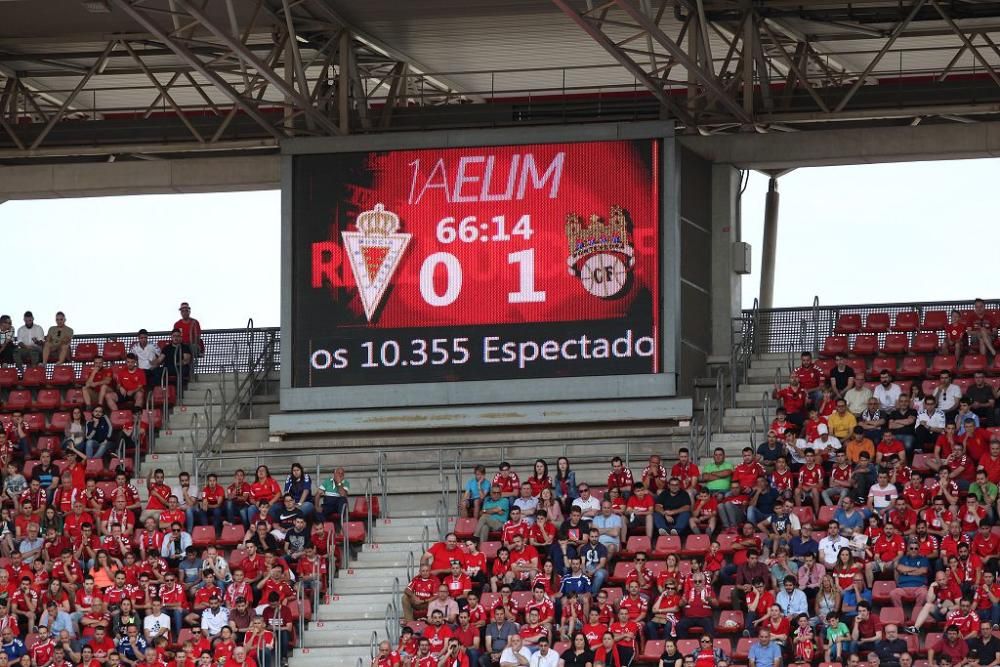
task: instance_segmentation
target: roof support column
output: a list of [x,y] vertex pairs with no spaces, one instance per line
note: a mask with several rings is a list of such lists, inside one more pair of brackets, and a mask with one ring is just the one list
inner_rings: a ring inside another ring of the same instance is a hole
[[773,298],[780,198],[778,190],[778,175],[772,173],[770,177],[768,191],[765,197],[765,206],[762,247],[759,307],[763,309],[773,309]]

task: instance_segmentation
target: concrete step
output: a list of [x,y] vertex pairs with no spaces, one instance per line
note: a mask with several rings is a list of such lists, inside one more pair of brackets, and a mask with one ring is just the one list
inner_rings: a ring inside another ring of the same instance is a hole
[[373,544],[364,544],[362,547],[362,552],[365,556],[379,554],[383,554],[390,552],[399,554],[402,553],[404,558],[406,553],[414,553],[419,557],[420,545],[410,542],[395,542],[385,541],[381,539],[381,531],[376,529],[375,534],[376,542]]
[[373,608],[381,608],[383,612],[386,606],[392,602],[392,594],[377,593],[365,595],[345,595],[339,596],[329,604],[321,604],[314,614],[315,620],[324,620],[332,618],[331,614],[343,613],[345,610]]
[[393,589],[393,579],[398,576],[400,583],[400,590],[405,587],[409,580],[404,569],[401,574],[386,578],[367,576],[363,577],[344,575],[337,578],[334,584],[334,595],[340,595],[391,594]]
[[[372,633],[381,631],[383,635],[385,628],[384,619],[380,622],[375,620],[367,619],[355,622],[359,625],[354,627],[331,630],[316,627],[316,623],[312,624],[302,638],[303,648],[322,647],[363,647],[366,653],[370,645]],[[335,623],[352,623],[347,621]]]
[[[289,660],[289,667],[358,667],[358,659],[362,660],[361,667],[367,667],[370,663],[369,646],[354,645],[356,646],[312,648],[295,649]],[[379,640],[384,639],[384,627],[379,633]]]

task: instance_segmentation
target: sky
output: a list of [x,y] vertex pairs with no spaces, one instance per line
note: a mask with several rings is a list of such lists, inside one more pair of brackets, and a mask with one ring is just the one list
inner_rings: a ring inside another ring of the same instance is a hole
[[[108,333],[166,329],[177,319],[179,302],[187,300],[204,328],[244,327],[252,317],[256,326],[278,326],[280,309],[280,204],[278,191],[13,201],[0,204],[0,220],[7,242],[16,241],[4,254],[4,287],[0,292],[0,313],[10,314],[18,326],[24,310],[32,310],[43,328],[52,324],[56,310],[66,311],[67,323],[80,333]],[[995,280],[996,190],[1000,181],[1000,159],[985,159],[800,169],[782,177],[775,296],[775,306],[809,306],[818,294],[821,304],[969,299],[990,293]],[[758,293],[766,177],[753,171],[743,198],[743,238],[753,246],[753,274],[743,278],[743,304],[749,308]]]

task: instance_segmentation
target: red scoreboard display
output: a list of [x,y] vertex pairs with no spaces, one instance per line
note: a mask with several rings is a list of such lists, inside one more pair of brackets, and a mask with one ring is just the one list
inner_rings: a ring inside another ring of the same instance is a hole
[[633,140],[296,155],[292,167],[292,386],[301,388],[408,383],[647,374],[661,373],[661,239],[660,172],[661,139]]

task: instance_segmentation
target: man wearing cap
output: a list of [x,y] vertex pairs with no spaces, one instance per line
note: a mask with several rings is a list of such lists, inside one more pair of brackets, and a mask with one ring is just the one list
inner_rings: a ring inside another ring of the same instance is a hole
[[190,346],[192,353],[196,358],[202,355],[204,348],[201,337],[202,328],[198,320],[190,317],[191,309],[188,302],[182,302],[179,307],[181,318],[173,324],[173,329],[180,330],[182,337],[182,342]]

